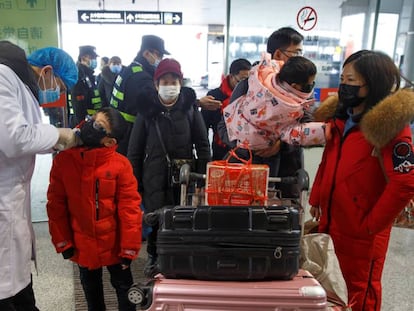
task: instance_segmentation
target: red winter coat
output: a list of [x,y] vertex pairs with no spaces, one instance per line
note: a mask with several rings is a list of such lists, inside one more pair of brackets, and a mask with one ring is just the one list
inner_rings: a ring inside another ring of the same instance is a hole
[[94,269],[119,263],[122,257],[132,259],[137,258],[141,245],[141,229],[142,215],[140,207],[141,198],[138,192],[137,182],[133,174],[131,165],[127,158],[115,152],[116,146],[110,148],[106,147],[89,149],[83,147],[75,148],[59,153],[54,159],[50,175],[50,183],[47,195],[47,211],[49,219],[49,228],[53,243],[58,254],[74,246],[75,255],[70,259],[83,267]]
[[[343,136],[345,121],[336,119],[332,121],[332,138],[327,142],[313,186],[310,198],[310,204],[322,208],[319,231],[328,233],[332,236],[336,253],[348,288],[350,302],[355,302],[352,311],[379,311],[381,306],[381,276],[387,250],[392,222],[398,214],[414,195],[414,157],[409,123],[414,117],[414,93],[409,91],[398,91],[396,94],[389,96],[364,115],[359,124]],[[387,184],[379,158],[373,155],[374,146],[381,151],[385,170],[388,180]]]

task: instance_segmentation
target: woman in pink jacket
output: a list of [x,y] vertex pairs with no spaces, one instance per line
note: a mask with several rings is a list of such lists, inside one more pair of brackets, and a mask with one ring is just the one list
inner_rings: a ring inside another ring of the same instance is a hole
[[[414,158],[411,134],[409,123],[414,117],[414,93],[409,90],[399,90],[400,74],[393,62],[388,56],[380,52],[362,50],[351,55],[344,63],[338,95],[339,101],[332,99],[322,104],[314,116],[321,121],[330,120],[331,130],[313,186],[310,198],[311,215],[320,219],[319,231],[329,233],[332,237],[336,253],[348,288],[349,300],[353,311],[379,311],[381,307],[381,278],[393,220],[414,195]],[[333,118],[330,112],[335,112]]]

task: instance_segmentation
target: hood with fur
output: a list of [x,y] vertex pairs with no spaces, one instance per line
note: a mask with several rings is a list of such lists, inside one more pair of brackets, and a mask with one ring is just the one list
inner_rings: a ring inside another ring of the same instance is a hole
[[[363,116],[360,122],[360,127],[366,139],[377,148],[382,148],[389,142],[408,124],[414,120],[414,91],[407,89],[401,89],[383,99]],[[313,115],[315,121],[326,121],[334,117],[338,102],[338,96],[330,96],[316,109]]]

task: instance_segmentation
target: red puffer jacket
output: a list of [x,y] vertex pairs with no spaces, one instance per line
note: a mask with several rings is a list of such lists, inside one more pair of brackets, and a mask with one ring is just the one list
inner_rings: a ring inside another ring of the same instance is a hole
[[51,171],[48,193],[47,211],[49,219],[49,229],[52,237],[52,241],[58,254],[74,246],[75,255],[70,259],[83,267],[93,269],[118,263],[123,258],[133,259],[137,257],[141,246],[141,234],[142,214],[140,208],[141,198],[137,190],[137,182],[133,174],[131,165],[127,158],[115,152],[116,146],[109,148],[105,147],[101,148],[88,149],[84,147],[74,148],[60,153],[55,157]]
[[[320,207],[322,212],[319,230],[332,236],[336,253],[348,288],[350,303],[354,302],[353,311],[379,311],[381,306],[381,278],[393,220],[414,195],[414,155],[410,128],[408,124],[414,117],[414,92],[402,90],[387,97],[364,115],[359,123],[344,135],[345,121],[337,119],[332,121],[332,137],[326,144],[321,162],[313,186],[309,202],[313,206]],[[381,152],[384,171],[381,167],[380,160],[375,154],[374,149]]]

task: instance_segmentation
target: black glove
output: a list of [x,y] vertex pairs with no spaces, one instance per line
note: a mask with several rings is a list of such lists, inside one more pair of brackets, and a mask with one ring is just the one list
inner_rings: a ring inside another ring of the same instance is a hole
[[62,255],[64,259],[69,259],[74,256],[74,248],[72,247],[70,248],[69,248],[62,252]]
[[121,260],[121,265],[130,266],[132,261],[131,259],[122,257]]

